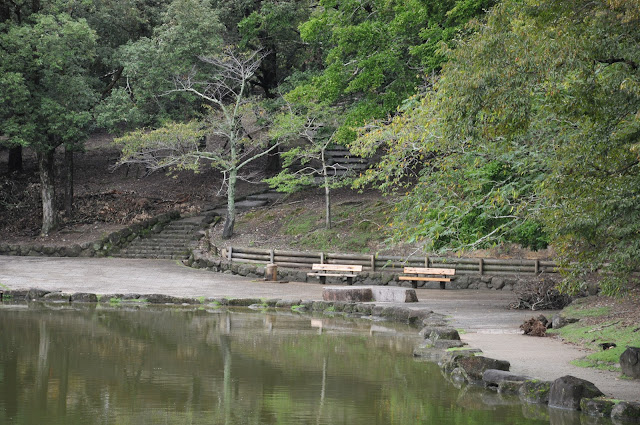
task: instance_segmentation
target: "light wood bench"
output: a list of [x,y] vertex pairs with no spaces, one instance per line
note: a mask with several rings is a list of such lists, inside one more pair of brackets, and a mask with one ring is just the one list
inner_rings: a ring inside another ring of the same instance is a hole
[[419,281],[436,281],[440,282],[440,288],[445,289],[446,282],[450,282],[451,280],[450,276],[455,275],[455,269],[437,268],[404,267],[403,274],[399,278],[400,281],[410,281],[413,287],[416,288]]
[[326,277],[337,277],[346,278],[347,284],[352,285],[354,279],[363,269],[363,265],[351,265],[329,264],[313,264],[312,267],[313,272],[307,273],[307,276],[317,277],[323,285],[326,283]]

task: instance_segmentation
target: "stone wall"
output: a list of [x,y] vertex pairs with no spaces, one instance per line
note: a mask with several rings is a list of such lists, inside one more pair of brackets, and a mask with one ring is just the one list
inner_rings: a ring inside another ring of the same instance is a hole
[[104,257],[112,254],[116,252],[127,245],[136,238],[140,236],[144,236],[150,233],[159,233],[170,222],[180,217],[180,213],[176,211],[172,211],[132,225],[120,230],[107,235],[98,240],[69,246],[48,246],[41,244],[22,244],[24,245],[0,243],[0,255],[31,256],[66,257]]

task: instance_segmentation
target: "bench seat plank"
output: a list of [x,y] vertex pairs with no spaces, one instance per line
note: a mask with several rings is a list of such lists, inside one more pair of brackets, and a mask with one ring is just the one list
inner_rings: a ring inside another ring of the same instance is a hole
[[312,270],[325,271],[333,271],[356,272],[363,272],[363,265],[351,265],[329,264],[312,264]]
[[327,273],[307,273],[308,276],[321,276],[340,277],[351,277],[358,276],[355,274],[345,274]]
[[408,267],[404,267],[404,274],[416,274],[439,275],[455,275],[455,269],[441,268],[430,268]]
[[400,275],[399,280],[410,281],[437,281],[450,282],[451,278],[426,277],[414,276],[401,276]]

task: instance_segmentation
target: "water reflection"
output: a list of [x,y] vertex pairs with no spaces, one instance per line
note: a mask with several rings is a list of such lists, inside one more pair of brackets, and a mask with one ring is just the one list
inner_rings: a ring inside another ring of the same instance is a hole
[[559,422],[545,409],[538,411],[513,399],[471,388],[457,389],[444,380],[436,365],[414,361],[411,356],[416,331],[386,324],[281,314],[184,309],[88,306],[77,307],[30,304],[28,308],[0,307],[0,424],[392,424],[579,424],[580,420],[561,418]]

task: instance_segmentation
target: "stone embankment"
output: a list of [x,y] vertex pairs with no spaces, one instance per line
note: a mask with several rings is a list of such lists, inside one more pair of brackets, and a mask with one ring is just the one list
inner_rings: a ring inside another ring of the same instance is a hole
[[419,334],[425,341],[415,349],[414,356],[437,362],[445,374],[456,387],[460,388],[464,385],[478,386],[502,395],[517,396],[524,403],[545,405],[558,409],[578,410],[589,417],[609,417],[616,423],[640,423],[640,403],[615,400],[604,398],[602,393],[593,383],[571,376],[564,376],[552,381],[543,381],[509,372],[510,362],[483,356],[480,350],[466,347],[457,330],[450,327],[445,316],[423,308],[419,309],[394,305],[378,305],[374,303],[272,299],[267,300],[252,298],[231,299],[227,298],[199,298],[177,297],[159,294],[109,294],[100,296],[88,293],[75,293],[71,294],[34,289],[24,290],[9,290],[2,293],[2,301],[37,301],[63,303],[99,303],[115,305],[145,305],[149,304],[192,305],[215,307],[226,306],[259,309],[273,308],[329,315],[343,314],[352,317],[385,319],[408,324],[420,329]]

